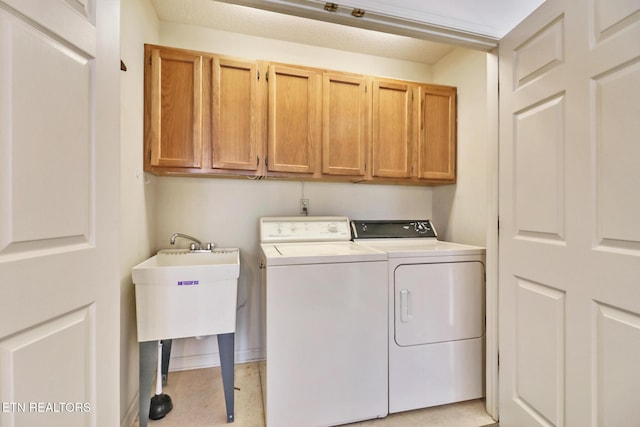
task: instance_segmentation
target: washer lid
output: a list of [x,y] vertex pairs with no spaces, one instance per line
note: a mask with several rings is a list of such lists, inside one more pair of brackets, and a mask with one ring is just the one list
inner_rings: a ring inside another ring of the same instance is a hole
[[280,243],[260,244],[265,257],[266,265],[270,266],[277,265],[320,264],[353,262],[376,261],[385,261],[387,258],[387,254],[379,250],[350,242],[317,242],[295,243]]

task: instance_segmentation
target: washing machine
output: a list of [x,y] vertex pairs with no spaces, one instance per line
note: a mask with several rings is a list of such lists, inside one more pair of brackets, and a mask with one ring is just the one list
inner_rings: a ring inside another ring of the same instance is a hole
[[365,246],[386,252],[388,256],[389,392],[389,412],[393,413],[484,397],[485,276],[485,248],[440,241],[430,220],[399,221],[363,221],[353,220],[351,226],[354,241]]
[[387,255],[383,252],[351,242],[350,224],[348,217],[265,217],[260,219],[261,261],[264,294],[263,317],[266,357],[260,367],[266,427],[305,427],[330,426],[386,416],[388,412],[387,343]]

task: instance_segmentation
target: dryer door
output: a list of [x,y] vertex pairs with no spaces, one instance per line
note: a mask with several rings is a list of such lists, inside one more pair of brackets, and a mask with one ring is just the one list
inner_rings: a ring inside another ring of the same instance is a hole
[[431,264],[409,264],[399,265],[394,272],[395,340],[398,346],[409,346],[475,338],[483,336],[485,323],[484,296],[484,265],[480,262],[450,262]]

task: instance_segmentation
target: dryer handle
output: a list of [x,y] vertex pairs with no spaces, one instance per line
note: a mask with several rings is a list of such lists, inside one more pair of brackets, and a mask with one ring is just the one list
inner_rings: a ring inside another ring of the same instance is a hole
[[400,314],[401,322],[406,323],[412,318],[412,300],[410,291],[407,289],[402,289],[400,292]]

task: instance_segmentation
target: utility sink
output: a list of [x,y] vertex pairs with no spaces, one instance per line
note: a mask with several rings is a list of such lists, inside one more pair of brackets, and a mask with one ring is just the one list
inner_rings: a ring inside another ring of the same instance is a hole
[[238,249],[230,248],[210,251],[170,250],[162,250],[152,257],[134,267],[132,271],[132,278],[135,285],[138,334],[138,342],[146,341],[218,334],[235,332],[237,290],[240,262]]
[[213,251],[193,252],[186,249],[167,249],[160,251],[155,255],[133,268],[132,275],[134,284],[169,282],[178,284],[189,280],[202,282],[235,279],[239,278],[239,251],[235,249],[214,249]]

